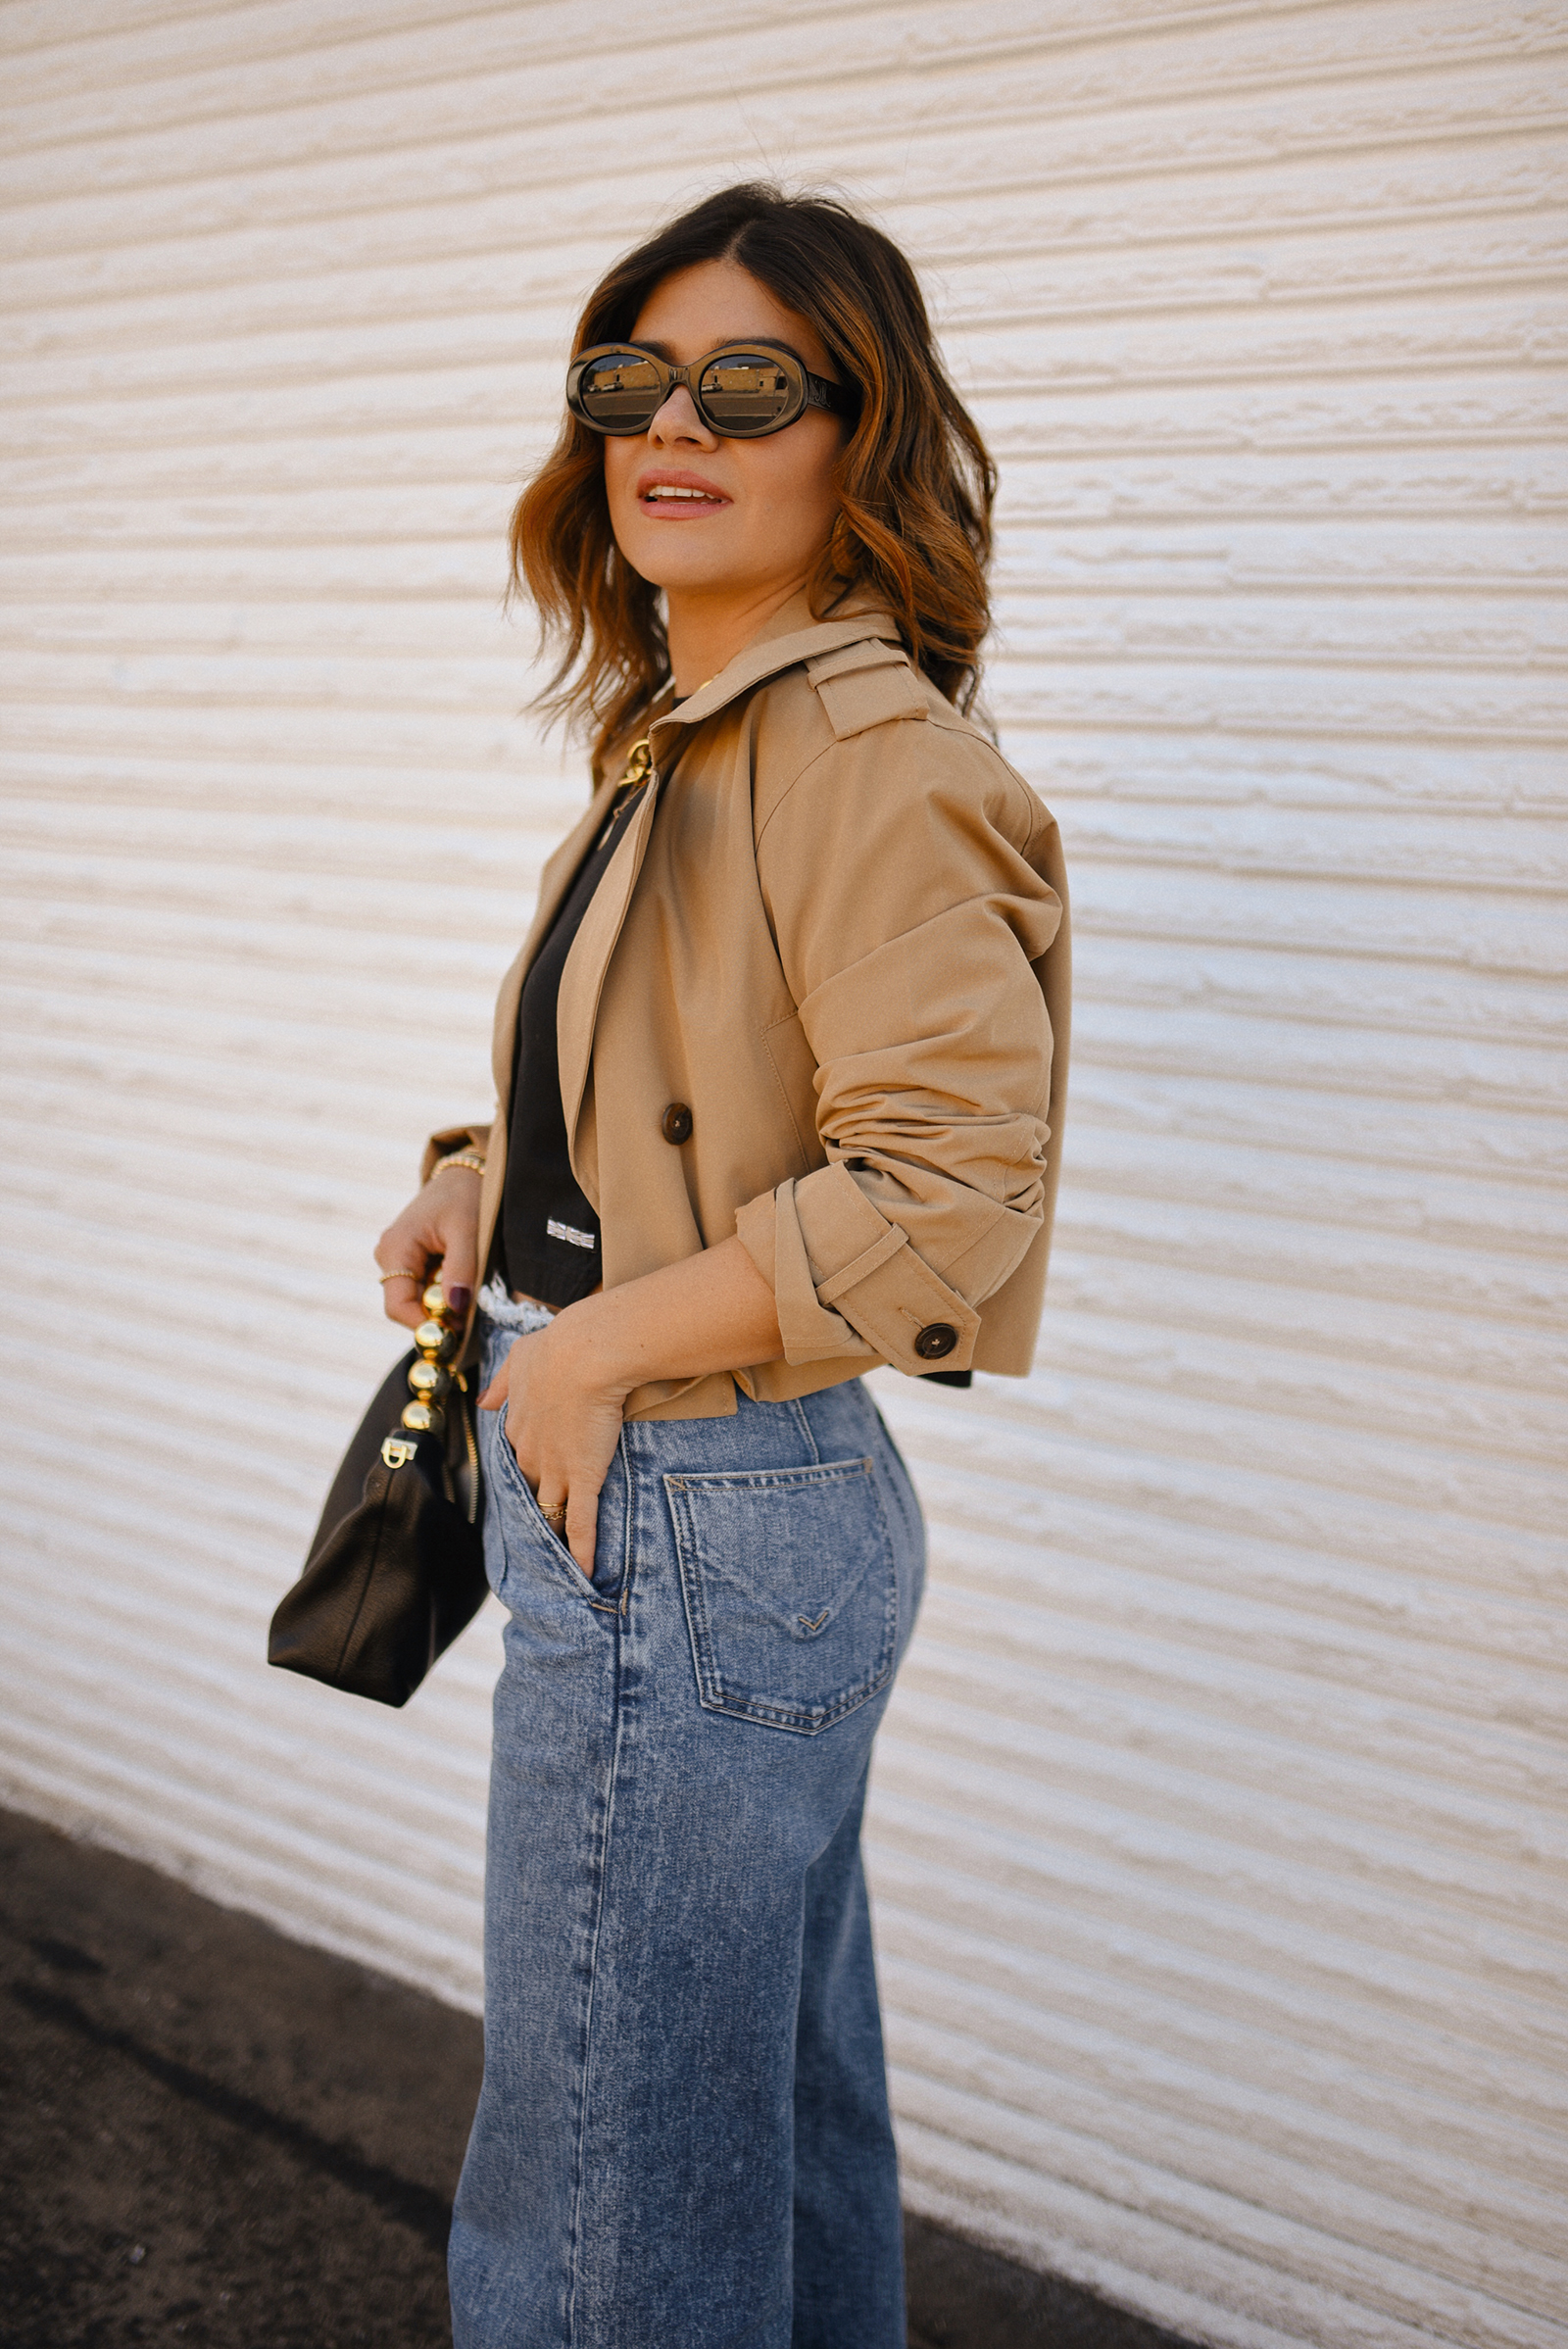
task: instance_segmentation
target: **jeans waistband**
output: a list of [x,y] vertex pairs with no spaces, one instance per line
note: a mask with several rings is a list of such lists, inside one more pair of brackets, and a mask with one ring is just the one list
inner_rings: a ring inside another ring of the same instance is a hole
[[554,1310],[531,1299],[514,1300],[498,1279],[491,1279],[480,1289],[477,1300],[478,1310],[495,1326],[523,1336],[547,1328],[555,1317]]

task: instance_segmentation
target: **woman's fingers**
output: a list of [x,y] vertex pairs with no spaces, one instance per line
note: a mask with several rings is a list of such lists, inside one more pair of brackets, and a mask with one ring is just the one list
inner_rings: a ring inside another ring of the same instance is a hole
[[423,1284],[422,1276],[400,1274],[383,1282],[383,1310],[388,1318],[401,1325],[413,1327],[424,1318],[419,1302]]
[[436,1173],[428,1189],[433,1204],[432,1223],[438,1238],[442,1281],[453,1311],[466,1314],[477,1280],[477,1248],[480,1179],[474,1169],[463,1166]]
[[[598,1492],[587,1486],[579,1486],[569,1494],[555,1492],[542,1483],[536,1493],[541,1513],[555,1534],[569,1549],[579,1569],[590,1582],[593,1577],[596,1549]],[[586,1503],[582,1496],[585,1492],[591,1494]]]
[[525,1481],[553,1530],[569,1550],[580,1571],[591,1581],[594,1569],[600,1492],[621,1436],[622,1411],[619,1399],[580,1389],[570,1377],[563,1378],[555,1350],[560,1324],[515,1339],[496,1377],[478,1399],[482,1409],[505,1409],[503,1431]]
[[416,1202],[381,1233],[372,1253],[381,1275],[383,1309],[388,1318],[405,1326],[416,1326],[423,1317],[419,1302],[432,1256],[438,1252],[432,1233],[425,1227]]
[[596,1542],[598,1488],[590,1477],[572,1484],[569,1495],[559,1471],[548,1470],[524,1453],[523,1434],[526,1423],[522,1411],[511,1408],[510,1372],[519,1347],[527,1347],[528,1339],[517,1340],[497,1375],[476,1400],[479,1410],[506,1410],[503,1432],[548,1524],[570,1550],[584,1576],[592,1580]]
[[562,1537],[582,1573],[591,1581],[595,1568],[599,1489],[589,1484],[574,1487],[566,1498],[564,1529]]
[[[479,1408],[507,1410],[504,1431],[530,1488],[537,1486],[538,1480],[523,1457],[520,1442],[525,1416],[525,1366],[518,1363],[519,1348],[527,1346],[528,1339],[515,1340],[501,1364],[494,1379],[479,1399]],[[508,1408],[512,1398],[512,1383],[514,1367],[519,1373],[516,1413]]]
[[389,1319],[406,1326],[416,1326],[424,1316],[419,1302],[426,1280],[430,1251],[423,1240],[393,1224],[375,1245],[374,1259],[381,1270],[383,1311]]
[[476,1277],[479,1182],[471,1169],[456,1169],[436,1177],[381,1235],[372,1253],[383,1277],[383,1302],[387,1318],[413,1328],[424,1318],[421,1299],[432,1266],[438,1265],[452,1310],[466,1313]]
[[568,1504],[564,1492],[558,1492],[542,1482],[535,1494],[541,1512],[552,1531],[564,1543],[566,1540],[566,1523]]
[[[581,1571],[591,1581],[594,1568],[597,1527],[598,1486],[590,1476],[581,1475],[571,1481],[568,1489],[558,1469],[539,1469],[523,1457],[521,1446],[512,1444],[520,1470],[534,1494],[541,1512],[554,1534],[567,1546]],[[508,1442],[512,1442],[512,1413],[506,1423]]]
[[454,1312],[466,1314],[476,1280],[477,1226],[470,1218],[465,1218],[457,1230],[442,1222],[441,1276],[449,1305]]

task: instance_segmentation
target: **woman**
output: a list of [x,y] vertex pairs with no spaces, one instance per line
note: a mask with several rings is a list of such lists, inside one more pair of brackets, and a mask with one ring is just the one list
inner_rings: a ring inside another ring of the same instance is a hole
[[704,202],[610,271],[583,313],[563,436],[514,517],[514,569],[564,648],[555,702],[597,728],[593,803],[544,872],[538,918],[500,995],[495,1123],[435,1137],[421,1193],[377,1244],[389,1315],[411,1324],[430,1262],[462,1310],[485,1274],[465,1359],[480,1363],[487,1565],[510,1619],[496,1705],[487,1887],[485,2080],[457,2201],[450,2261],[458,2349],[891,2349],[905,2340],[899,2198],[858,1834],[870,1746],[921,1592],[924,1540],[913,1491],[858,1374],[883,1362],[916,1376],[1028,1370],[1042,1294],[1060,1118],[1066,1003],[1062,886],[1052,819],[967,716],[984,630],[992,466],[937,358],[913,272],[886,237],[837,205],[743,186]]

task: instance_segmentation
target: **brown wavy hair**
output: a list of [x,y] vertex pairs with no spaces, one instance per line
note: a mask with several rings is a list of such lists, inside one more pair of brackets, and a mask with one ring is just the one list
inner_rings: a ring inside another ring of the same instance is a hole
[[[836,199],[789,194],[768,183],[746,183],[718,192],[690,209],[615,264],[593,291],[578,321],[573,350],[627,339],[647,298],[663,278],[706,261],[725,260],[744,266],[782,305],[809,320],[860,406],[836,468],[840,510],[809,586],[811,611],[820,618],[856,590],[894,613],[906,652],[946,697],[967,711],[978,689],[980,648],[990,621],[987,582],[996,475],[990,454],[942,365],[914,270],[890,238]],[[568,414],[556,446],[516,502],[511,528],[513,585],[531,597],[540,617],[542,642],[560,655],[538,706],[592,729],[596,762],[671,675],[659,590],[625,563],[612,534],[604,483],[602,439]]]

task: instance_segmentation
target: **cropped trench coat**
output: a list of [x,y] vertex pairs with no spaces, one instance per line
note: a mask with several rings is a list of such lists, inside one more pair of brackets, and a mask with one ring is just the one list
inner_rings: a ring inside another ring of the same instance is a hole
[[[891,617],[873,611],[814,621],[802,594],[716,676],[647,729],[655,771],[569,950],[557,1017],[564,1105],[573,1172],[600,1216],[607,1289],[738,1235],[776,1297],[785,1359],[729,1373],[639,1386],[626,1400],[628,1419],[733,1414],[737,1385],[756,1400],[788,1400],[888,1362],[905,1371],[1029,1371],[1042,1304],[1061,1145],[1070,1001],[1066,888],[1055,822],[998,748],[908,662]],[[630,737],[598,772],[591,806],[544,868],[536,919],[501,989],[494,1029],[495,1121],[432,1136],[424,1163],[465,1144],[484,1150],[478,1261],[487,1264],[501,1208],[519,997],[529,965],[614,797]]]

